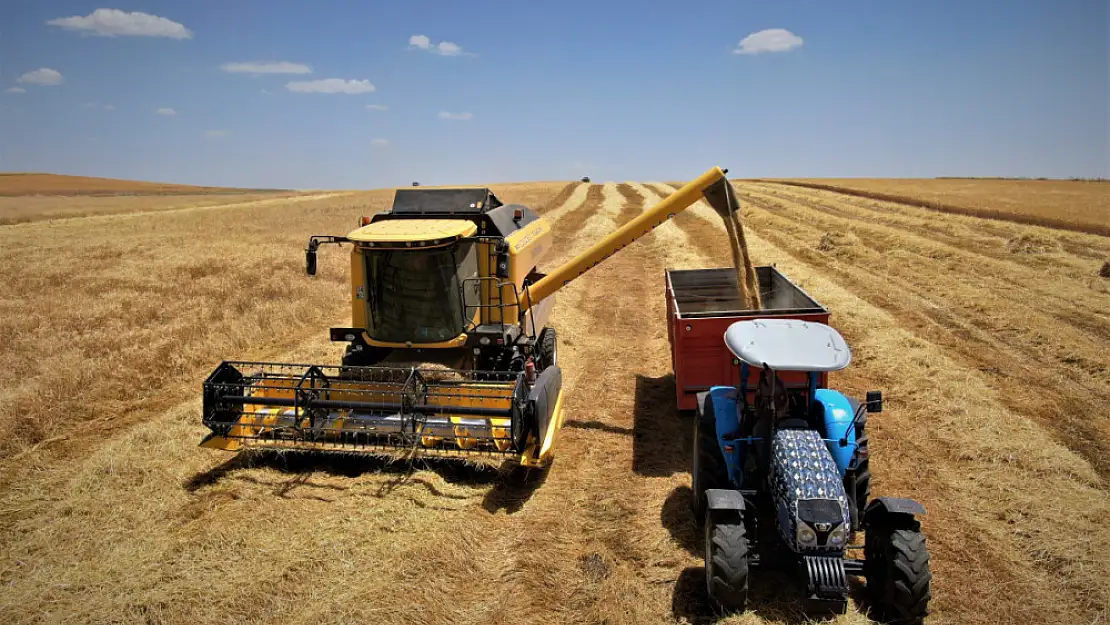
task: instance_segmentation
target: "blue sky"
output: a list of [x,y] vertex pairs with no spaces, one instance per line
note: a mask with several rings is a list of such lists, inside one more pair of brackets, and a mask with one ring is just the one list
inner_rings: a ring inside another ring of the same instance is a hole
[[[253,0],[130,1],[123,4],[11,1],[0,4],[0,170],[53,172],[190,183],[265,187],[368,188],[419,181],[431,184],[564,179],[587,175],[600,180],[686,180],[717,164],[738,176],[1110,176],[1110,14],[1106,0],[890,2],[886,0],[827,2],[718,0],[681,3],[565,0],[558,2],[288,2]],[[258,73],[261,63],[283,63],[270,69],[302,73]]]

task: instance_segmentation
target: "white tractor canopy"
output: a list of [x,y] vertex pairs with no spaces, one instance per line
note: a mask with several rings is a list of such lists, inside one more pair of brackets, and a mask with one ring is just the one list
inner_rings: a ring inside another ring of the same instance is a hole
[[734,356],[750,366],[761,368],[766,366],[779,371],[823,372],[840,370],[848,366],[851,359],[851,351],[843,338],[834,328],[821,323],[791,319],[775,319],[770,318],[740,321],[732,324],[727,328],[724,337],[725,343]]

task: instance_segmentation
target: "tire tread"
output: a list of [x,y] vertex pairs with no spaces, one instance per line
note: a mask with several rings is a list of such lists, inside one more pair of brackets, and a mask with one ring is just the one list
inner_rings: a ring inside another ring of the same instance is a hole
[[742,522],[736,523],[716,524],[712,527],[711,550],[706,557],[711,559],[713,576],[709,583],[711,601],[720,612],[740,612],[746,610],[748,597],[749,549],[745,528]]

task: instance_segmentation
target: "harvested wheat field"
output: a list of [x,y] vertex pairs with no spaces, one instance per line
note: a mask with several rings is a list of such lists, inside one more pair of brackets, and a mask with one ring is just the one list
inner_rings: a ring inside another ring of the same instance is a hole
[[0,172],[0,196],[105,196],[128,195],[179,195],[232,194],[250,192],[268,191],[269,190],[203,186],[138,181],[96,177],[40,173]]
[[[302,251],[308,235],[349,232],[359,216],[388,208],[392,189],[226,206],[33,222],[0,227],[0,353],[4,366],[0,423],[0,621],[46,622],[680,623],[711,622],[704,592],[700,540],[688,507],[692,419],[676,414],[663,296],[665,268],[727,267],[731,262],[724,226],[710,207],[699,204],[613,256],[558,293],[555,309],[568,412],[557,459],[543,482],[529,487],[512,486],[495,472],[448,462],[417,464],[295,454],[248,457],[200,448],[200,382],[222,358],[337,363],[343,346],[328,342],[327,328],[348,321],[347,254],[321,251],[319,276],[305,277]],[[751,259],[777,267],[825,305],[854,350],[854,365],[830,381],[857,396],[874,387],[884,391],[886,410],[869,421],[874,495],[904,495],[923,502],[934,577],[931,624],[1103,623],[1110,604],[1110,365],[1110,279],[1098,275],[1110,255],[1110,237],[947,213],[912,205],[782,184],[739,182]],[[551,269],[675,189],[663,183],[493,185],[501,200],[534,205],[554,223],[556,249],[545,267]],[[799,623],[798,590],[770,575],[756,576],[752,611],[723,623]],[[851,610],[832,622],[861,625],[867,618]]]
[[25,222],[98,215],[161,211],[200,207],[227,207],[292,198],[321,197],[322,193],[304,193],[296,191],[205,187],[50,174],[0,173],[0,226]]
[[781,184],[834,191],[859,197],[924,207],[943,212],[988,218],[1110,236],[1110,180],[1030,180],[939,178],[935,179],[823,179],[767,180]]

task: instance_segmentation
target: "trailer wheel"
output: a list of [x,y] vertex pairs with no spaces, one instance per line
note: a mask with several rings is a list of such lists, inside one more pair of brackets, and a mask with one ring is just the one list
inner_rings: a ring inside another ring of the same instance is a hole
[[909,625],[921,625],[928,614],[928,603],[931,597],[931,574],[929,566],[929,555],[924,535],[919,529],[917,522],[911,519],[885,519],[866,528],[864,573],[866,578],[868,603],[874,615],[883,621]]
[[539,365],[541,370],[553,365],[557,365],[557,337],[555,329],[550,327],[546,327],[541,330],[537,343],[538,347]]
[[746,611],[748,598],[749,547],[742,515],[732,511],[708,511],[704,517],[705,555],[705,571],[707,592],[711,606],[720,614]]
[[712,402],[707,396],[703,407],[695,422],[693,461],[691,473],[692,485],[692,507],[696,520],[705,519],[707,504],[705,490],[728,487],[728,474],[724,456],[721,451],[716,429],[716,421]]

